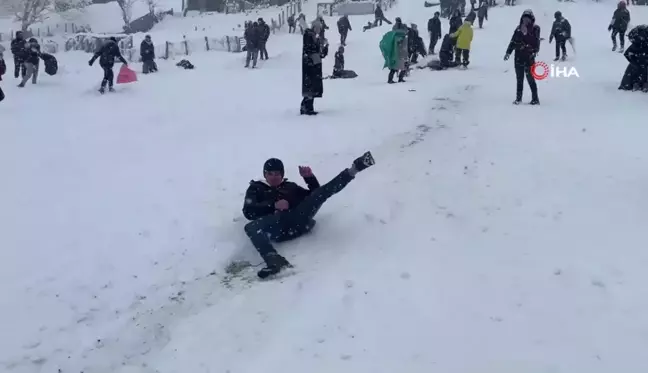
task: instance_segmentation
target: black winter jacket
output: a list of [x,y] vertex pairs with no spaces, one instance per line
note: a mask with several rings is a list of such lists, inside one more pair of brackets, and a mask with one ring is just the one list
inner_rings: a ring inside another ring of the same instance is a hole
[[271,31],[269,25],[265,23],[260,23],[259,26],[260,35],[261,41],[266,42],[269,38]]
[[115,59],[119,59],[123,64],[127,64],[127,62],[121,54],[119,47],[116,42],[110,40],[103,45],[93,56],[90,61],[90,64],[93,64],[96,59],[99,58],[100,67],[111,68],[114,66]]
[[440,39],[442,36],[441,22],[439,18],[435,17],[429,19],[427,27],[428,32],[430,35],[431,39]]
[[36,65],[38,65],[40,61],[40,45],[36,43],[26,43],[25,46],[24,56],[24,60],[26,63],[30,63]]
[[384,15],[383,11],[380,7],[376,7],[374,14],[375,15],[375,19],[384,19]]
[[347,33],[347,32],[352,30],[352,28],[349,20],[348,17],[343,16],[338,20],[337,25],[339,33]]
[[541,31],[539,26],[534,24],[530,25],[531,30],[527,31],[527,34],[523,33],[521,29],[522,25],[518,26],[515,30],[513,34],[505,54],[510,55],[514,50],[515,54],[515,64],[532,65],[535,61],[535,57],[539,51],[540,47],[540,33]]
[[148,42],[145,40],[143,40],[140,46],[140,53],[142,61],[153,61],[155,58],[155,47],[153,43],[152,42]]
[[10,47],[11,51],[14,56],[15,59],[20,61],[24,61],[25,56],[25,52],[26,40],[24,39],[17,39],[17,38],[13,40],[12,39]]
[[610,28],[619,31],[623,31],[627,30],[628,25],[630,22],[630,14],[628,10],[624,8],[619,8],[614,11],[612,20],[610,24]]
[[245,195],[245,199],[243,209],[243,215],[249,220],[255,220],[264,216],[270,215],[275,212],[274,203],[283,199],[289,202],[289,210],[300,204],[311,192],[320,187],[320,185],[316,177],[303,178],[308,186],[308,190],[297,184],[286,179],[280,185],[275,188],[271,187],[264,181],[251,181]]
[[563,39],[563,40],[571,38],[571,26],[567,19],[562,18],[554,21],[553,23],[550,36],[550,42],[554,38],[558,40]]
[[244,33],[244,37],[246,41],[246,46],[250,48],[254,48],[255,49],[259,47],[261,40],[261,29],[259,26],[255,27],[254,26],[250,26],[250,27],[246,29]]

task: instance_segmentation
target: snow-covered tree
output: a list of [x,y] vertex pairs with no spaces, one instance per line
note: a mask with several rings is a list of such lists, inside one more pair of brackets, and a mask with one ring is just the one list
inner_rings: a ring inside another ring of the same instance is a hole
[[79,11],[84,9],[88,6],[92,4],[92,0],[53,0],[54,10],[58,13],[62,13],[70,11]]
[[117,0],[117,2],[121,10],[122,14],[122,18],[126,27],[128,27],[129,26],[132,19],[132,11],[133,5],[138,1],[136,0]]
[[5,8],[11,12],[21,24],[22,31],[26,31],[29,27],[35,23],[40,22],[47,18],[47,15],[51,9],[52,4],[52,0],[1,0],[4,8]]

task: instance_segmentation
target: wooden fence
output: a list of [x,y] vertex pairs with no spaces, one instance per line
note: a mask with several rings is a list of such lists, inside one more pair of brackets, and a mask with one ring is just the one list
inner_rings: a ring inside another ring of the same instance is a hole
[[[57,24],[39,27],[33,27],[28,29],[25,33],[25,37],[35,37],[39,38],[53,36],[59,34],[68,33],[87,32],[86,28],[78,26],[74,23],[65,23],[61,24]],[[20,30],[11,30],[5,33],[0,33],[0,42],[12,40],[15,36],[15,32]]]

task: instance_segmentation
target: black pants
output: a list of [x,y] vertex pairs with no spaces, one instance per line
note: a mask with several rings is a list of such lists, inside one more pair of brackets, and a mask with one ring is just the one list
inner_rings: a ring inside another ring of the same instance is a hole
[[[390,70],[388,77],[388,82],[393,82],[394,75],[395,75],[398,70]],[[398,75],[399,81],[403,81],[405,76],[407,72],[407,70],[401,70]]]
[[143,74],[146,74],[158,71],[156,62],[153,60],[146,60],[141,62],[143,62],[142,69],[143,67]]
[[378,26],[382,26],[383,23],[383,19],[385,18],[376,18],[374,22],[374,27]]
[[0,87],[0,102],[4,100],[5,96],[5,95],[2,89]]
[[556,58],[560,58],[561,54],[560,53],[562,50],[562,56],[566,58],[567,54],[566,43],[567,39],[560,37],[562,38],[556,38],[556,43],[555,48]]
[[613,29],[611,34],[611,38],[615,47],[617,46],[616,36],[619,35],[619,39],[621,48],[624,48],[625,36],[625,34],[626,30],[621,30]]
[[531,90],[532,96],[532,100],[538,100],[537,84],[531,72],[531,63],[528,64],[524,63],[515,63],[516,83],[516,101],[521,101],[523,96],[524,80],[525,76]]
[[310,112],[314,112],[314,98],[304,97],[302,100],[300,109],[302,113]]
[[289,25],[289,33],[295,33],[296,31],[296,26],[294,25]]
[[344,31],[346,32],[340,32],[340,41],[343,46],[347,45],[346,44],[346,41],[348,33],[348,31]]
[[114,83],[114,74],[112,66],[109,67],[105,66],[101,66],[103,70],[104,74],[103,79],[101,83],[101,88],[105,88],[107,84],[111,89],[113,87]]
[[484,17],[480,17],[482,16],[478,17],[478,22],[479,28],[483,28],[483,25]]
[[418,54],[419,53],[410,51],[409,54],[409,60],[412,64],[416,64],[418,61]]
[[26,73],[26,68],[22,59],[18,59],[14,56],[14,77],[16,78],[20,77],[24,77]]
[[429,49],[429,54],[434,54],[435,52],[434,50],[439,39],[435,36],[431,36],[430,40]]
[[277,253],[270,241],[281,242],[296,238],[309,231],[312,227],[314,223],[313,219],[323,204],[331,197],[340,191],[354,179],[347,168],[330,181],[316,189],[297,206],[290,206],[290,210],[286,211],[278,212],[272,215],[264,216],[245,225],[245,232],[261,256],[265,258],[268,254]]
[[268,53],[266,47],[267,39],[266,41],[262,41],[259,43],[260,59],[263,60],[267,60],[268,58]]
[[466,49],[462,49],[456,48],[455,51],[455,61],[458,65],[460,64],[464,66],[468,66],[469,62],[470,52],[470,50]]

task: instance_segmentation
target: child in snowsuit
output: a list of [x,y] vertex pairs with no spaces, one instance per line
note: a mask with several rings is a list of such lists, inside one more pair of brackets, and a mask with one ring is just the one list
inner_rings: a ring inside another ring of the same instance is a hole
[[40,46],[35,38],[31,38],[25,45],[24,56],[25,57],[24,64],[25,70],[25,74],[21,82],[17,87],[23,88],[28,81],[32,78],[32,84],[36,84],[37,82],[40,58]]

